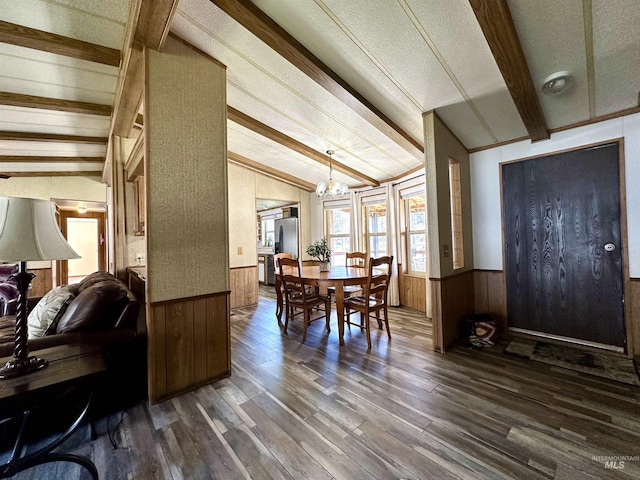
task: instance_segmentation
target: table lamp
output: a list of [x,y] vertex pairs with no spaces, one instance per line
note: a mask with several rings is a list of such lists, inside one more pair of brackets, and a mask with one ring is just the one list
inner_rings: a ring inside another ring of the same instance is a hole
[[45,200],[11,197],[0,197],[0,262],[19,262],[19,271],[13,275],[19,291],[17,300],[14,357],[0,369],[0,378],[9,378],[29,373],[47,366],[48,361],[34,356],[29,356],[28,344],[27,307],[27,292],[30,284],[35,275],[26,271],[26,261],[58,260],[80,258],[76,252],[71,248],[62,234],[57,224],[54,203]]

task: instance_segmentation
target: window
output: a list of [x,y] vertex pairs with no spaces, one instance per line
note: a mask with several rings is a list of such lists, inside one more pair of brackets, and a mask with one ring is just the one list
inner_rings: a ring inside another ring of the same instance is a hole
[[426,199],[425,195],[416,195],[408,198],[404,199],[405,216],[406,224],[407,273],[426,273],[426,212],[425,207],[426,203]]
[[348,206],[337,206],[325,207],[325,212],[327,239],[333,254],[332,259],[332,264],[337,265],[344,265],[346,260],[345,254],[350,250],[350,224],[351,220],[350,209]]
[[274,218],[270,218],[262,217],[262,241],[264,246],[274,246],[275,231]]
[[370,257],[377,258],[381,256],[387,255],[387,222],[386,201],[381,203],[365,203],[365,233],[366,237],[367,251]]
[[450,194],[451,216],[452,245],[453,261],[453,269],[459,269],[464,267],[463,229],[462,216],[462,198],[461,191],[460,168],[459,162],[449,158],[449,178]]

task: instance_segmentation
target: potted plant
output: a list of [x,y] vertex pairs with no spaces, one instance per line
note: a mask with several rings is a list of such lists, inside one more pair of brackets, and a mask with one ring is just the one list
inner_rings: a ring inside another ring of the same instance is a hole
[[306,252],[308,255],[320,261],[320,271],[329,271],[329,263],[331,259],[332,252],[325,237],[320,240],[314,242],[307,247]]

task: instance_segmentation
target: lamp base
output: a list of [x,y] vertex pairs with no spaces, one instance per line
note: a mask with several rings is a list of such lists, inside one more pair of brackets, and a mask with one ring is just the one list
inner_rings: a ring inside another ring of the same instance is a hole
[[48,365],[48,360],[33,356],[23,358],[15,358],[7,362],[0,370],[0,379],[7,379],[27,374],[43,368]]

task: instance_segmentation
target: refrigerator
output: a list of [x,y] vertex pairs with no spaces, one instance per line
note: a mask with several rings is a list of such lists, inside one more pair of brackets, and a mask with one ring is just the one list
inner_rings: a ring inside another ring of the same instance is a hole
[[276,219],[274,223],[275,231],[274,230],[275,239],[275,253],[292,253],[294,258],[298,258],[299,254],[298,229],[298,218],[294,217],[290,217],[288,218]]

